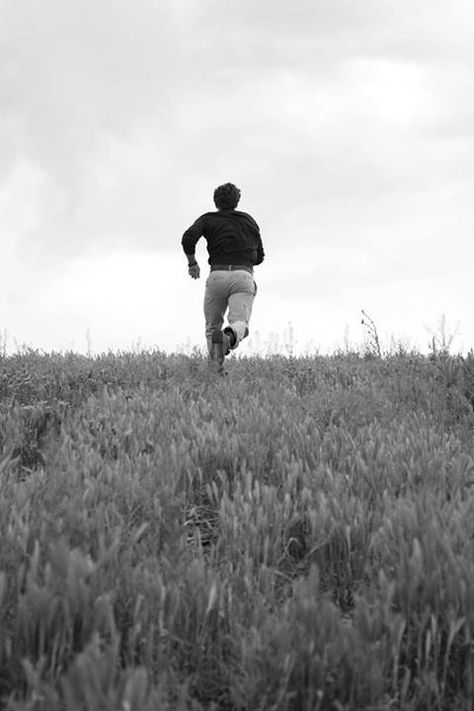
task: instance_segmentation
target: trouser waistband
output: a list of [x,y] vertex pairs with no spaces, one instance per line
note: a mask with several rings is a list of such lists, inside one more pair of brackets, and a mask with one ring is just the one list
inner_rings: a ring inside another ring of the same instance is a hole
[[228,271],[240,270],[244,270],[250,273],[253,273],[253,267],[246,265],[232,265],[234,264],[227,265],[223,265],[215,264],[210,266],[211,271],[221,270]]

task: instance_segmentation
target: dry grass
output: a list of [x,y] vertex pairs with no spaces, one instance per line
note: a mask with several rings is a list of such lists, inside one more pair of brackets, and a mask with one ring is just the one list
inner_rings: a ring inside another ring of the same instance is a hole
[[200,709],[307,711],[315,709],[468,709],[474,694],[474,562],[472,359],[434,361],[414,354],[380,359],[347,354],[332,357],[245,359],[230,362],[228,379],[212,377],[200,356],[168,356],[158,353],[108,355],[97,358],[29,353],[0,359],[0,707],[18,711]]

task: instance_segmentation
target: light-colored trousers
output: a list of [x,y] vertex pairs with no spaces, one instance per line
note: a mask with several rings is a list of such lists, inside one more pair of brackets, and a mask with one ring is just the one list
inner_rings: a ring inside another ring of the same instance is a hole
[[230,271],[216,270],[209,273],[206,283],[204,302],[205,327],[208,349],[210,353],[213,332],[222,329],[225,315],[228,307],[228,322],[236,336],[235,349],[249,333],[249,321],[255,296],[257,291],[257,287],[252,274],[244,270],[234,270]]

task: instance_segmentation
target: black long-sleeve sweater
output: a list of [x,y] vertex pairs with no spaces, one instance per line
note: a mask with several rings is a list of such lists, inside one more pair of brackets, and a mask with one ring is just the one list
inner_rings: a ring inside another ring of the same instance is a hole
[[263,260],[265,255],[258,225],[249,214],[231,209],[214,212],[208,212],[200,216],[184,233],[182,239],[182,245],[184,252],[188,255],[194,255],[196,244],[202,235],[206,238],[209,257],[208,261],[210,265],[228,265],[232,264],[252,266],[260,264]]

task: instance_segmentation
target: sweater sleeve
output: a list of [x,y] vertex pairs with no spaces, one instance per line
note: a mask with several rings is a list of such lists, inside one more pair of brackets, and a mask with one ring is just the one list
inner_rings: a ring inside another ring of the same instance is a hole
[[251,228],[252,238],[252,244],[254,252],[253,263],[254,265],[258,265],[262,263],[265,257],[265,255],[259,226],[253,217],[247,213],[244,213],[245,217]]
[[260,233],[258,230],[257,245],[257,259],[255,263],[257,265],[261,264],[265,258],[265,254],[261,237]]
[[205,221],[205,216],[201,215],[184,233],[181,242],[185,254],[190,255],[194,255],[197,242],[204,233]]

